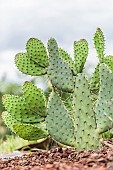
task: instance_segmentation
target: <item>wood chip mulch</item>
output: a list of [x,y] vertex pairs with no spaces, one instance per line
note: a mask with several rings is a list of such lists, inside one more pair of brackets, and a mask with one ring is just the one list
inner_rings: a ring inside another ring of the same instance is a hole
[[40,151],[29,154],[28,153],[24,155],[21,157],[16,157],[12,159],[11,158],[7,159],[0,159],[0,170],[45,170],[113,170],[113,147],[112,143],[109,143],[105,141],[102,148],[100,150],[94,151],[84,151],[78,152],[72,148],[68,148],[64,149],[60,147],[58,148],[54,148],[48,151],[44,151],[40,150]]

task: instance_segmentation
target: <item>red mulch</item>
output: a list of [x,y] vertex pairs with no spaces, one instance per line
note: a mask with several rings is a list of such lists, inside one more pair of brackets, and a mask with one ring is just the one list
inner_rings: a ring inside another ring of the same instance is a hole
[[69,148],[63,149],[59,147],[60,148],[55,148],[48,151],[43,151],[41,150],[37,152],[29,154],[26,154],[21,157],[16,157],[13,159],[0,159],[0,170],[45,170],[113,170],[113,147],[112,143],[105,141],[104,145],[100,150],[94,151],[84,151],[78,152],[72,148]]

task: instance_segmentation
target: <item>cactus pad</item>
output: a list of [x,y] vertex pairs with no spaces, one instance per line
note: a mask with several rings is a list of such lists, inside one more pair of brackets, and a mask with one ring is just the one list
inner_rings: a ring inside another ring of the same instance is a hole
[[104,54],[105,42],[103,33],[100,28],[97,28],[97,30],[95,34],[94,35],[94,43],[98,56],[100,62],[103,62],[104,58]]
[[7,112],[11,114],[12,117],[15,117],[13,118],[21,122],[22,120],[22,114],[25,114],[26,115],[28,110],[27,110],[25,106],[25,102],[22,97],[11,95],[4,95],[2,99],[4,105],[6,110],[7,110]]
[[46,130],[41,127],[40,128],[40,124],[36,126],[37,125],[26,124],[22,124],[16,123],[18,124],[14,124],[13,127],[14,130],[17,135],[22,138],[26,140],[32,141],[34,140],[38,140],[43,138],[47,138],[48,136],[48,131]]
[[97,131],[98,133],[102,133],[112,128],[113,128],[113,74],[111,70],[110,70],[106,64],[101,64],[100,69],[100,89],[98,99],[96,105],[96,113]]
[[9,129],[14,132],[13,127],[14,124],[19,122],[11,116],[7,111],[4,111],[2,114],[2,116],[3,120]]
[[78,74],[77,73],[77,71],[76,71],[74,62],[70,56],[66,51],[61,48],[59,48],[59,54],[69,66],[74,75]]
[[19,70],[19,71],[23,72],[23,73],[28,75],[37,76],[46,74],[47,71],[46,68],[40,67],[39,65],[29,58],[27,53],[18,53],[15,57],[15,63],[17,67]]
[[38,88],[30,82],[25,82],[23,86],[23,91],[26,104],[26,105],[29,109],[30,106],[30,110],[33,112],[37,113],[41,116],[46,116],[46,99],[44,94],[41,89]]
[[100,82],[99,68],[99,63],[96,67],[94,72],[91,78],[90,83],[90,88],[93,93],[97,94],[99,90]]
[[113,72],[113,56],[108,56],[104,58],[104,63],[109,67],[112,72]]
[[26,46],[27,53],[30,58],[36,63],[40,66],[43,67],[47,67],[48,65],[48,58],[46,50],[46,48],[45,48],[43,43],[39,40],[35,38],[30,38],[27,43]]
[[72,92],[74,88],[74,82],[72,72],[69,67],[67,63],[65,63],[65,62],[59,55],[58,47],[56,42],[55,39],[51,38],[48,42],[49,59],[48,74],[49,78],[51,81],[53,86],[55,86],[57,88],[67,92]]
[[88,44],[86,40],[84,39],[79,40],[81,41],[74,41],[74,53],[75,63],[75,67],[77,71],[77,73],[83,72],[82,71],[84,67],[84,65],[86,61],[88,54]]
[[87,149],[85,150],[93,149],[97,149],[99,144],[97,135],[96,134],[96,125],[95,114],[93,109],[93,105],[91,100],[91,96],[88,82],[84,74],[80,72],[76,78],[76,82],[74,94],[73,101],[74,106],[74,110],[75,128],[75,132],[76,142],[77,150],[78,150]]
[[46,120],[47,122],[47,128],[49,132],[53,139],[57,141],[66,145],[74,146],[75,145],[74,130],[74,126],[72,121],[67,110],[64,105],[59,96],[59,95],[54,92],[52,92],[50,97],[49,99],[48,108],[48,112]]
[[26,105],[25,99],[22,97],[11,95],[4,95],[3,98],[3,103],[5,107],[5,108],[7,111],[12,117],[20,122],[28,123],[39,122],[44,120],[44,117],[43,117],[39,115],[37,114],[39,113],[32,112],[30,109],[30,105],[28,108],[28,105]]

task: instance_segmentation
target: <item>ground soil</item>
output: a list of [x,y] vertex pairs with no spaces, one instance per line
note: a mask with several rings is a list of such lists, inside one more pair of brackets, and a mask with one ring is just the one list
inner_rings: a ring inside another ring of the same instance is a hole
[[111,140],[103,142],[103,146],[100,150],[92,151],[93,150],[88,151],[84,151],[78,152],[72,148],[65,148],[65,149],[60,147],[54,148],[48,151],[43,150],[39,150],[38,152],[29,153],[25,154],[21,157],[16,157],[12,159],[11,158],[7,159],[0,159],[0,170],[46,170],[113,170],[113,139],[111,139]]

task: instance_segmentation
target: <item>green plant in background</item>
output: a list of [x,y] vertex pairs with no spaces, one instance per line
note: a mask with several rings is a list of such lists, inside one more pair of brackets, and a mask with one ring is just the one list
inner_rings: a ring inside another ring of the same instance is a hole
[[8,126],[13,131],[22,138],[30,140],[37,140],[42,138],[46,138],[50,135],[53,139],[59,143],[70,146],[74,146],[78,150],[87,149],[85,150],[93,149],[97,149],[100,144],[99,140],[100,140],[102,134],[107,131],[113,127],[113,101],[112,96],[113,82],[112,84],[113,76],[112,69],[113,67],[111,61],[113,57],[105,57],[104,52],[104,43],[105,45],[104,37],[102,31],[98,28],[94,36],[94,42],[96,50],[98,55],[99,61],[92,76],[91,80],[88,80],[87,76],[83,73],[84,65],[86,61],[88,54],[88,44],[86,40],[82,39],[74,42],[74,60],[72,60],[70,56],[67,52],[62,49],[58,47],[56,40],[54,38],[50,38],[48,42],[48,52],[47,54],[46,49],[41,41],[35,38],[31,38],[27,43],[26,48],[26,53],[18,53],[15,58],[16,65],[21,72],[35,76],[47,75],[49,80],[52,91],[49,97],[48,101],[46,101],[46,98],[43,92],[31,83],[26,81],[23,87],[23,94],[21,97],[8,95],[3,96],[3,103],[7,111],[3,112],[3,118],[5,122]]

